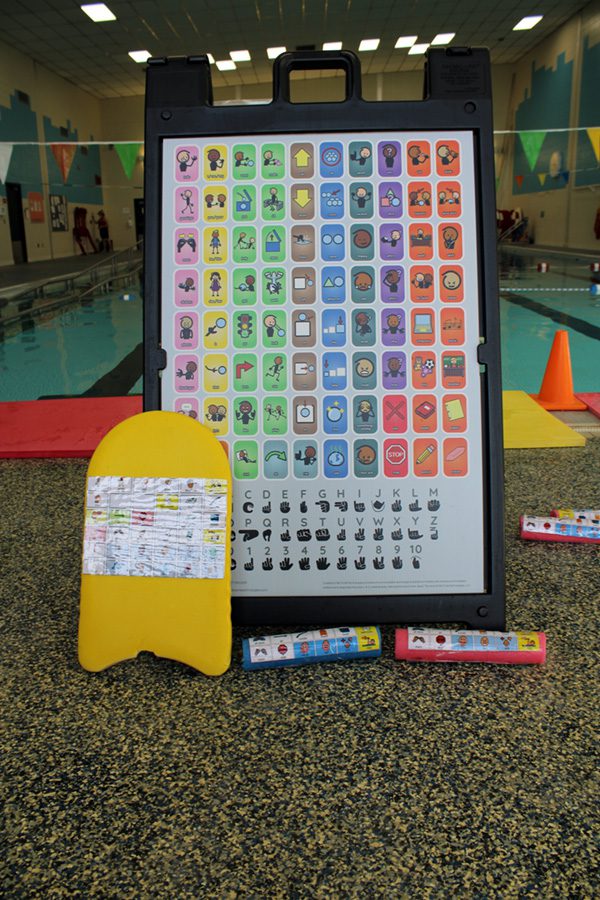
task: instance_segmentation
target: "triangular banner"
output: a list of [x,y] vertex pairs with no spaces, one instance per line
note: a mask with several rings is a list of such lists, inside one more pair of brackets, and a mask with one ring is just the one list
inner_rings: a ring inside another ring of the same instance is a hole
[[517,175],[515,176],[515,180],[516,182],[518,187],[521,188],[523,183],[524,177],[523,175]]
[[541,186],[545,185],[546,176],[547,178],[547,173],[538,173],[538,178]]
[[529,132],[519,132],[520,140],[531,170],[533,171],[537,162],[546,135],[546,131],[533,131]]
[[67,182],[72,163],[77,150],[77,146],[73,144],[52,144],[51,149],[62,176],[63,183]]
[[600,164],[600,127],[593,128],[587,128],[587,134],[589,139],[592,145],[597,162]]
[[128,179],[131,179],[136,162],[142,146],[141,144],[122,143],[113,145],[120,159],[124,171]]
[[5,143],[0,143],[0,181],[5,183],[11,159],[13,148],[13,144]]

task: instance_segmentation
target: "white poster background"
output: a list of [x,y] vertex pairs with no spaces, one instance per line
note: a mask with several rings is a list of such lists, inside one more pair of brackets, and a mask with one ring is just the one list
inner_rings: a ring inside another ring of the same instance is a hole
[[[426,436],[412,432],[411,400],[416,391],[411,387],[410,362],[414,350],[434,350],[439,370],[435,389],[424,392],[438,397],[438,419],[439,471],[437,477],[415,477],[412,453],[407,477],[385,477],[381,451],[379,473],[375,478],[355,478],[351,458],[347,478],[325,478],[320,460],[317,478],[299,479],[293,475],[294,434],[291,420],[294,392],[289,382],[286,392],[290,421],[287,436],[289,475],[281,480],[263,477],[261,464],[256,480],[234,480],[233,499],[234,526],[232,592],[235,596],[334,596],[345,595],[479,593],[485,591],[480,369],[476,358],[479,341],[479,292],[473,139],[471,132],[388,132],[237,136],[164,140],[163,149],[161,338],[168,362],[162,374],[162,409],[176,409],[176,401],[197,399],[201,422],[205,397],[201,375],[197,394],[181,394],[176,390],[175,357],[183,352],[175,348],[175,315],[185,312],[174,303],[175,272],[194,268],[198,274],[198,298],[190,311],[198,313],[199,349],[194,352],[201,374],[203,355],[214,351],[202,350],[202,315],[211,308],[201,294],[205,269],[227,269],[230,287],[234,269],[251,267],[257,269],[257,301],[250,309],[257,313],[258,345],[255,354],[274,352],[261,347],[262,314],[270,308],[261,301],[261,269],[276,267],[286,271],[290,283],[292,268],[303,264],[291,260],[291,228],[299,223],[290,216],[290,188],[301,180],[290,173],[290,145],[311,142],[315,148],[315,175],[308,181],[315,186],[315,218],[309,221],[318,236],[322,224],[341,224],[347,230],[361,222],[373,225],[376,238],[381,224],[390,223],[376,212],[378,182],[392,180],[402,185],[404,256],[397,264],[405,269],[406,334],[407,382],[404,393],[409,411],[409,431],[398,436],[409,441]],[[463,232],[464,301],[459,304],[441,304],[437,288],[434,303],[426,305],[436,312],[436,344],[422,349],[411,344],[410,311],[416,306],[409,297],[408,271],[415,262],[408,256],[408,227],[419,222],[408,215],[408,183],[423,180],[432,185],[432,215],[423,221],[433,226],[434,258],[423,263],[433,267],[436,284],[439,267],[450,263],[437,257],[438,225],[460,222]],[[228,261],[204,265],[201,245],[197,265],[175,263],[176,232],[189,230],[176,222],[175,198],[186,187],[198,188],[198,218],[193,224],[202,239],[207,223],[202,214],[203,190],[210,185],[216,195],[225,186],[230,199],[247,185],[256,185],[258,213],[254,221],[259,245],[256,264],[232,262],[232,229],[242,224],[232,219],[214,225],[229,229]],[[466,398],[469,428],[461,436],[468,440],[468,475],[448,478],[443,474],[442,441],[449,436],[442,431],[441,395],[455,392],[441,386],[441,354],[453,348],[441,344],[440,309],[461,307],[465,316],[465,342],[456,350],[465,354],[466,387],[458,392]],[[367,220],[351,218],[346,193],[346,217],[332,222],[319,218],[320,185],[328,181],[342,182],[347,193],[352,183],[363,180],[373,184],[374,216]],[[286,198],[286,219],[271,224],[286,232],[286,261],[275,264],[261,261],[260,243],[262,227],[272,221],[262,217],[261,188],[266,184],[284,187]],[[272,312],[285,311],[289,325],[294,309],[311,309],[319,322],[322,311],[344,309],[350,324],[353,304],[349,296],[341,307],[323,303],[319,295],[320,269],[326,265],[344,265],[349,285],[351,267],[361,264],[347,257],[342,263],[322,262],[318,250],[314,262],[306,263],[316,269],[317,295],[315,305],[296,307],[290,299]],[[462,214],[459,220],[438,218],[436,184],[448,179],[461,182]],[[261,145],[274,142],[285,145],[286,177],[273,181],[261,177]],[[344,174],[327,179],[320,176],[317,156],[321,143],[339,141],[344,147]],[[402,147],[402,173],[392,178],[377,173],[376,148],[380,141],[398,141]],[[438,141],[458,141],[462,167],[458,177],[437,175],[434,150]],[[233,179],[232,147],[237,144],[256,146],[256,178],[247,182]],[[421,139],[431,147],[431,176],[420,178],[407,171],[406,144]],[[373,175],[362,177],[348,174],[349,143],[368,142],[373,146]],[[198,179],[188,185],[176,180],[178,149],[192,145],[199,147]],[[215,146],[226,147],[229,155],[226,181],[204,181],[206,151]],[[320,377],[314,395],[319,402],[330,393],[343,393],[350,405],[354,394],[350,372],[348,388],[342,392],[323,389]],[[380,452],[390,435],[383,432],[380,412],[378,432],[363,437],[378,441]],[[233,444],[240,439],[231,426],[226,436],[233,471]],[[230,288],[227,305],[217,308],[231,319],[236,310]],[[356,439],[351,421],[345,438],[350,456]],[[260,411],[264,391],[259,373],[258,389],[252,392]],[[345,351],[350,367],[354,351],[349,327]],[[259,423],[257,440],[259,459],[267,439]],[[379,378],[377,388],[365,392],[381,399],[386,393]],[[312,437],[320,447],[331,437],[320,430]],[[390,348],[378,344],[364,349],[380,356]],[[376,255],[368,264],[376,268],[392,264]],[[324,351],[320,333],[315,348],[318,364]],[[237,395],[230,386],[226,394],[231,410]],[[386,305],[376,296],[377,322]],[[237,349],[230,345],[226,352],[231,365]],[[295,349],[289,341],[285,350],[290,358]]]

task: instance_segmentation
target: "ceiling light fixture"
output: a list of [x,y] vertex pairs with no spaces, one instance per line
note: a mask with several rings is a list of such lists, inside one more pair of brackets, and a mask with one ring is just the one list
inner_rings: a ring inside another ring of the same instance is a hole
[[417,39],[417,35],[412,36],[402,36],[398,38],[395,44],[395,49],[404,48],[410,48],[416,43]]
[[359,49],[358,47],[359,52],[372,51],[376,50],[380,43],[380,39],[364,39],[360,42]]
[[145,63],[152,55],[149,51],[145,50],[140,50],[136,51],[129,51],[128,55],[137,63]]
[[414,44],[408,51],[409,55],[420,55],[425,53],[429,47],[429,43],[424,43],[420,44]]
[[95,22],[103,22],[116,20],[116,16],[112,12],[104,3],[96,3],[92,4],[87,4],[80,7],[85,14]]
[[440,33],[433,38],[431,42],[431,46],[435,46],[446,45],[450,43],[455,37],[455,33]]
[[216,61],[217,68],[221,71],[227,71],[234,70],[237,68],[236,64],[233,60],[229,59],[230,60],[220,60]]
[[206,54],[210,64],[213,65],[215,64],[215,60],[213,55],[209,52]]
[[251,61],[251,56],[248,50],[241,50],[239,51],[231,51],[230,54],[231,59],[236,62],[246,62]]
[[338,51],[342,49],[342,41],[335,41],[323,43],[322,48],[323,51]]
[[269,59],[274,59],[286,52],[286,46],[280,47],[273,47],[267,49],[267,55]]
[[524,30],[528,30],[532,28],[536,25],[542,20],[543,16],[526,16],[519,21],[513,28],[514,31]]

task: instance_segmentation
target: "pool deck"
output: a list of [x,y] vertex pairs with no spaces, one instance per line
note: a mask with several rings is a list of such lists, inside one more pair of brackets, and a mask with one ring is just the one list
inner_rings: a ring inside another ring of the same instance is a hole
[[558,247],[547,245],[530,244],[520,243],[512,243],[509,241],[504,241],[499,244],[499,250],[515,251],[540,256],[557,256],[564,257],[573,261],[580,259],[588,260],[591,262],[600,261],[600,249]]
[[211,680],[177,663],[147,655],[92,676],[79,667],[76,654],[83,493],[85,461],[1,460],[0,493],[5,499],[0,534],[5,553],[2,589],[5,711],[2,742],[6,810],[3,885],[7,897],[59,896],[216,898],[256,897],[591,898],[598,895],[595,837],[598,828],[597,729],[598,622],[594,610],[600,588],[597,547],[523,542],[517,537],[520,513],[544,514],[555,506],[597,504],[600,441],[591,439],[583,449],[513,450],[506,454],[507,621],[510,629],[546,631],[549,655],[545,667],[395,663],[392,626],[384,627],[384,651],[381,660],[243,673],[240,663],[240,639],[251,631],[234,629],[234,659],[229,673]]

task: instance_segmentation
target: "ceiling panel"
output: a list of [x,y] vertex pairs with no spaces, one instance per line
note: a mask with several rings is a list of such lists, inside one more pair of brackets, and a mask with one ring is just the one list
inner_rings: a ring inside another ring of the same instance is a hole
[[[67,77],[95,96],[104,97],[144,92],[144,70],[127,56],[129,50],[147,49],[152,55],[184,55],[211,52],[216,60],[228,58],[231,50],[249,49],[253,62],[239,64],[236,71],[223,73],[212,67],[214,86],[249,84],[271,81],[272,64],[265,53],[268,46],[314,45],[319,50],[323,41],[342,40],[344,48],[357,51],[361,38],[382,38],[377,51],[360,54],[364,74],[421,69],[424,56],[409,56],[406,50],[394,50],[395,39],[402,34],[417,34],[420,42],[429,42],[438,32],[456,32],[455,45],[470,43],[489,47],[493,63],[515,63],[581,7],[579,0],[541,0],[525,8],[520,0],[461,0],[440,0],[434,4],[389,0],[249,0],[221,0],[217,3],[204,0],[104,0],[118,19],[110,23],[94,23],[80,10],[78,0],[22,0],[18,3],[0,0],[3,28],[0,38],[57,73],[67,73]],[[513,25],[529,11],[544,15],[543,22],[530,32],[512,32]]]

